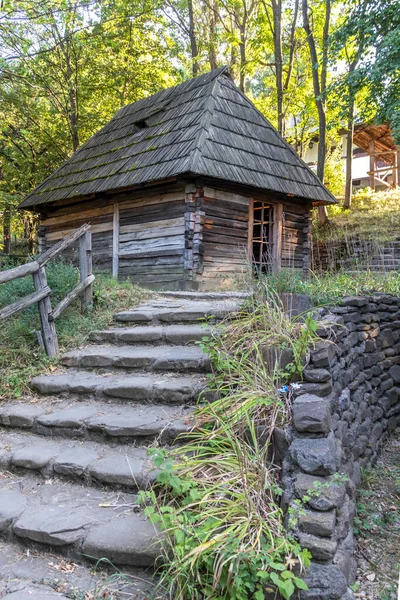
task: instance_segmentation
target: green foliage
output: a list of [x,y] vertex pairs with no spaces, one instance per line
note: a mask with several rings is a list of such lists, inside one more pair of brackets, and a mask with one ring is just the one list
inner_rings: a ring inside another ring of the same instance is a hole
[[396,189],[374,192],[369,187],[353,193],[351,210],[347,210],[339,205],[328,206],[329,225],[321,227],[316,218],[313,227],[314,240],[327,241],[344,240],[350,237],[364,239],[373,239],[377,241],[393,240],[400,235],[400,191]]
[[361,119],[368,120],[374,117],[378,123],[389,122],[392,126],[398,143],[400,139],[400,106],[399,102],[400,94],[400,5],[398,0],[348,0],[345,4],[348,13],[337,33],[338,46],[345,48],[351,39],[356,47],[361,48],[360,61],[354,72],[349,74],[347,78],[354,94],[365,89],[363,100],[359,107]]
[[[0,382],[0,398],[15,397],[27,392],[29,380],[35,375],[55,364],[57,360],[47,357],[38,345],[35,331],[41,330],[37,305],[28,308],[6,321],[0,324],[0,370],[2,375]],[[111,323],[113,311],[134,306],[147,297],[149,293],[128,281],[118,282],[108,276],[96,275],[94,286],[94,309],[86,314],[80,314],[80,299],[73,302],[56,322],[56,326],[61,352],[84,343],[90,330],[107,327]],[[49,264],[46,268],[53,306],[61,300],[79,281],[78,269],[63,261]],[[0,308],[33,292],[32,277],[26,277],[0,285]]]
[[286,347],[289,343],[296,357],[304,354],[304,345],[315,340],[314,325],[309,317],[304,323],[287,319],[276,297],[261,283],[255,285],[254,294],[237,318],[225,321],[215,335],[205,336],[200,345],[209,353],[213,366],[213,375],[210,383],[213,401],[207,401],[209,395],[200,398],[195,417],[195,428],[182,439],[183,444],[169,450],[154,448],[150,452],[158,472],[157,484],[151,492],[141,493],[141,499],[146,505],[145,514],[166,533],[165,563],[160,569],[161,591],[178,600],[237,600],[264,599],[266,592],[279,591],[283,598],[290,599],[297,590],[308,589],[301,577],[301,568],[309,564],[310,554],[286,533],[279,501],[282,492],[278,482],[278,470],[271,462],[271,438],[275,424],[283,424],[287,418],[287,406],[277,391],[277,382],[282,376],[280,369],[269,369],[263,357],[262,346]]
[[340,303],[344,296],[367,295],[377,292],[392,294],[396,296],[400,294],[400,279],[397,272],[384,273],[366,270],[353,274],[349,274],[345,272],[333,273],[310,273],[308,279],[304,279],[299,274],[284,270],[279,276],[268,276],[270,286],[280,292],[289,292],[309,295],[316,306],[333,305]]

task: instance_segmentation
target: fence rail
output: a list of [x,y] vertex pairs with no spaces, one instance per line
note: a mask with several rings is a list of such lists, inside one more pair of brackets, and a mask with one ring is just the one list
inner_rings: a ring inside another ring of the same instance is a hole
[[[61,240],[39,256],[35,260],[20,266],[0,272],[0,284],[8,282],[32,274],[35,292],[7,306],[0,310],[0,322],[16,313],[34,304],[38,304],[41,326],[41,333],[39,338],[48,356],[55,356],[58,352],[58,340],[55,325],[55,321],[75,298],[81,295],[81,308],[84,312],[92,302],[93,294],[93,284],[95,277],[92,273],[92,243],[91,228],[90,224],[86,224]],[[80,283],[52,310],[50,296],[52,290],[48,287],[45,265],[61,252],[73,244],[77,240],[79,240],[79,261]]]

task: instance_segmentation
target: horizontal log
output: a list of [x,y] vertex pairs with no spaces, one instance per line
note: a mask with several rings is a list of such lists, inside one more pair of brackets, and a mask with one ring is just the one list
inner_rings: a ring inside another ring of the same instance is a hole
[[39,264],[36,260],[31,262],[27,263],[14,268],[3,271],[0,272],[0,284],[20,278],[30,274],[36,273],[40,269]]
[[151,229],[164,228],[171,228],[184,225],[184,215],[179,217],[170,219],[166,218],[162,220],[140,223],[122,226],[120,228],[120,234],[134,233],[139,232],[146,231]]
[[[65,230],[61,230],[46,234],[46,239],[49,241],[56,241],[62,239],[66,236],[71,235],[78,230],[72,227]],[[105,233],[103,232],[112,231],[112,221],[104,224],[93,225],[87,224],[91,229],[92,234]]]
[[155,238],[158,239],[179,236],[180,234],[183,238],[185,231],[183,223],[180,227],[171,227],[152,229],[148,229],[143,231],[121,234],[119,238],[120,244],[132,241],[150,240]]
[[8,318],[14,314],[42,300],[47,296],[50,295],[51,291],[49,287],[45,286],[44,288],[29,295],[15,302],[0,310],[0,322]]
[[173,237],[159,238],[134,242],[125,242],[120,244],[119,254],[122,256],[128,253],[143,252],[147,250],[152,250],[157,249],[160,251],[168,248],[169,247],[180,248],[184,249],[184,236],[182,235]]
[[71,210],[70,212],[62,215],[55,215],[43,220],[41,223],[44,226],[51,226],[56,225],[60,226],[64,224],[68,224],[68,225],[74,221],[87,220],[92,219],[98,216],[110,215],[110,219],[112,220],[111,216],[113,212],[113,204],[97,208],[99,207],[94,207],[90,209],[85,208],[84,210],[74,211]]
[[87,277],[75,287],[72,291],[68,293],[65,297],[52,311],[49,315],[49,320],[52,321],[56,320],[69,305],[72,301],[78,297],[86,288],[92,284],[96,277],[92,274]]
[[64,224],[57,224],[44,227],[44,235],[47,235],[55,233],[59,231],[65,231],[66,227],[70,230],[78,229],[82,225],[87,223],[91,224],[92,228],[100,226],[103,224],[111,223],[112,218],[110,214],[102,216],[87,218],[82,218],[74,220],[70,220]]
[[132,252],[127,251],[127,253],[119,254],[119,258],[127,260],[131,258],[133,259],[140,258],[147,258],[159,256],[165,257],[166,256],[183,256],[184,251],[183,247],[169,247],[165,248],[159,248],[151,250],[143,250]]
[[243,230],[247,232],[248,227],[248,223],[246,221],[230,219],[229,216],[223,217],[211,217],[207,215],[203,220],[204,226],[209,225],[214,225],[224,227],[228,227]]
[[250,198],[236,193],[221,190],[212,188],[205,186],[204,189],[204,196],[208,198],[217,200],[222,201],[227,201],[235,203],[244,205],[248,207],[249,206]]
[[85,233],[90,230],[91,226],[88,224],[86,224],[81,227],[73,232],[69,235],[64,238],[57,243],[51,246],[48,250],[38,257],[37,261],[40,266],[44,266],[50,260],[70,245],[79,238]]

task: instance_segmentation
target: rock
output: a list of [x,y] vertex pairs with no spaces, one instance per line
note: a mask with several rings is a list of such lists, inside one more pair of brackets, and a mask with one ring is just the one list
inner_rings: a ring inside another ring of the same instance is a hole
[[74,446],[61,451],[55,460],[53,466],[54,471],[57,473],[70,476],[80,476],[87,470],[88,466],[98,458],[98,453],[91,449],[85,448],[81,446]]
[[336,460],[335,456],[336,450],[334,436],[330,435],[328,438],[304,439],[295,439],[290,446],[289,450],[292,460],[306,473],[318,475],[328,475],[333,474],[336,470]]
[[53,506],[47,506],[39,508],[37,507],[26,510],[14,525],[13,529],[15,534],[19,537],[54,546],[63,546],[75,543],[83,539],[85,533],[85,529],[90,524],[98,522],[100,515],[100,510],[96,513],[96,509],[80,508],[68,508]]
[[19,517],[26,508],[26,498],[19,492],[12,490],[2,490],[0,493],[0,531],[3,531],[9,527],[11,523]]
[[328,433],[331,427],[331,419],[330,404],[329,400],[324,400],[316,396],[310,394],[306,394],[297,398],[293,405],[293,420],[296,430],[300,432],[319,433]]
[[26,583],[22,585],[22,589],[17,590],[5,595],[3,599],[7,600],[63,600],[67,600],[67,596],[55,592],[52,588],[48,586]]
[[301,383],[293,383],[291,387],[295,398],[299,397],[303,395],[313,395],[319,397],[326,397],[331,393],[332,389],[332,378],[328,382],[316,383],[307,383],[309,382]]
[[332,378],[330,372],[326,369],[316,369],[306,368],[303,372],[304,379],[311,383],[322,383],[330,381]]
[[30,428],[32,427],[37,417],[44,413],[43,409],[34,405],[21,403],[19,404],[9,404],[0,408],[0,424],[11,427]]
[[325,561],[332,560],[335,554],[337,547],[337,542],[333,540],[327,538],[323,538],[308,534],[304,533],[299,533],[299,542],[302,547],[308,549],[311,553],[313,558],[320,561]]
[[40,442],[33,445],[23,446],[14,451],[12,455],[11,461],[14,466],[21,467],[28,469],[39,470],[43,468],[57,455],[58,451],[57,446],[51,444],[41,443]]
[[334,360],[336,352],[334,344],[330,342],[326,341],[316,342],[315,348],[311,352],[311,359],[316,368],[327,367],[331,366]]
[[290,293],[280,293],[279,295],[282,302],[285,313],[290,317],[305,315],[312,310],[314,306],[310,296],[302,294]]
[[299,524],[300,528],[303,532],[317,536],[326,537],[330,537],[334,532],[336,521],[336,515],[334,510],[322,512],[320,511],[314,511],[306,510],[299,518]]
[[381,330],[380,336],[379,336],[382,343],[382,347],[383,349],[391,347],[395,343],[394,340],[393,333],[391,329],[383,329],[385,330]]
[[146,452],[144,450],[142,459],[136,457],[132,457],[116,454],[106,457],[95,462],[90,466],[89,471],[94,478],[102,482],[109,484],[115,483],[139,489],[145,489],[148,485],[151,478],[150,473],[152,466],[150,462],[145,460],[146,456]]
[[391,377],[392,378],[395,385],[399,385],[400,383],[400,365],[394,365],[390,368],[389,372]]
[[140,515],[133,514],[125,518],[102,524],[91,529],[85,539],[82,549],[84,555],[91,560],[97,560],[106,556],[114,564],[148,567],[153,566],[160,553],[160,545],[161,539],[154,526]]
[[336,508],[340,508],[343,504],[346,494],[346,490],[344,485],[336,483],[329,477],[325,478],[308,475],[298,472],[294,485],[295,492],[298,498],[302,498],[306,495],[312,495],[307,504],[316,510],[327,511]]
[[301,591],[300,596],[301,600],[340,600],[347,590],[347,585],[346,580],[338,567],[331,565],[320,565],[312,563],[303,577],[309,588],[307,591]]
[[63,408],[47,414],[40,416],[37,421],[39,424],[49,428],[65,428],[80,429],[86,420],[95,415],[97,411],[95,405],[84,405],[79,403],[69,407]]
[[339,567],[346,579],[348,585],[352,585],[354,583],[356,576],[357,564],[354,555],[354,546],[355,546],[353,533],[351,529],[350,529],[346,538],[339,543],[338,548],[332,562]]
[[368,299],[367,299],[363,297],[349,296],[350,297],[345,297],[343,298],[341,303],[343,306],[360,307],[366,306],[368,303]]

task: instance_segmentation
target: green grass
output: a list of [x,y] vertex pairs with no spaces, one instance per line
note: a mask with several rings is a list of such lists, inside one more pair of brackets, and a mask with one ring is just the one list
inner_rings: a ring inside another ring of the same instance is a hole
[[355,274],[349,274],[345,272],[333,273],[311,273],[306,280],[298,273],[289,270],[283,271],[278,275],[265,277],[269,288],[278,292],[288,292],[309,295],[316,306],[333,305],[339,303],[346,296],[369,295],[375,292],[392,294],[400,297],[400,274],[396,272],[386,273],[366,270]]
[[[262,600],[270,593],[277,592],[286,600],[293,597],[298,589],[308,589],[301,577],[302,567],[309,565],[310,555],[287,533],[280,504],[279,469],[271,463],[271,438],[275,426],[288,422],[288,407],[277,391],[278,383],[293,375],[305,348],[315,340],[315,322],[287,319],[276,295],[268,293],[262,282],[256,282],[253,294],[236,319],[224,321],[221,329],[203,338],[201,346],[210,356],[214,371],[209,386],[217,393],[214,402],[200,402],[195,415],[196,427],[182,438],[183,443],[167,451],[157,448],[152,451],[155,466],[160,470],[153,491],[141,493],[142,500],[147,503],[145,514],[165,531],[165,560],[160,570],[160,597],[172,597],[176,600]],[[280,350],[291,349],[294,362],[281,373],[264,358],[264,347]]]
[[[399,457],[400,437],[398,431],[387,441],[375,467],[369,467],[363,471],[363,479],[357,502],[357,515],[354,521],[354,529],[357,539],[359,555],[361,564],[358,573],[358,580],[356,585],[371,595],[367,597],[379,598],[383,600],[390,600],[397,597],[400,548],[400,462]],[[373,573],[376,578],[370,583],[364,576],[369,573]]]
[[[38,345],[35,331],[40,330],[40,325],[37,304],[19,313],[12,318],[0,324],[0,399],[18,397],[29,390],[28,384],[31,377],[52,367],[57,363],[57,359],[47,357]],[[86,340],[90,331],[109,326],[114,312],[135,306],[152,293],[133,284],[129,281],[117,282],[109,276],[98,274],[94,283],[94,300],[92,309],[85,314],[80,313],[80,299],[71,304],[56,322],[56,328],[61,352],[83,344]],[[49,287],[52,291],[52,305],[55,306],[78,282],[79,274],[76,268],[65,262],[51,263],[46,269]],[[0,285],[0,308],[32,292],[34,287],[30,276]]]
[[327,226],[320,226],[316,214],[314,215],[313,234],[314,240],[326,241],[333,240],[343,240],[347,237],[366,239],[373,239],[379,241],[393,240],[400,235],[400,190],[396,189],[385,191],[375,192],[367,188],[354,193],[351,210],[344,210],[341,205],[328,206],[328,213],[331,223]]

